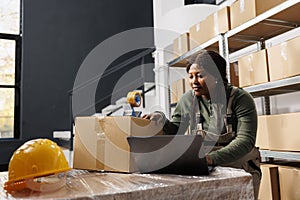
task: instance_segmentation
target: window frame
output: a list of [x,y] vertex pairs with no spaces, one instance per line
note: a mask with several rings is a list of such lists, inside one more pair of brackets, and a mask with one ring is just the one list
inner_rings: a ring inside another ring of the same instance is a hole
[[15,34],[1,33],[0,31],[0,39],[7,40],[14,40],[15,42],[15,80],[14,85],[0,85],[0,88],[13,88],[14,90],[14,124],[13,137],[11,138],[0,138],[0,140],[15,139],[21,139],[21,74],[22,54],[22,16],[23,18],[22,11],[22,7],[23,3],[22,0],[20,0],[20,5],[19,34]]

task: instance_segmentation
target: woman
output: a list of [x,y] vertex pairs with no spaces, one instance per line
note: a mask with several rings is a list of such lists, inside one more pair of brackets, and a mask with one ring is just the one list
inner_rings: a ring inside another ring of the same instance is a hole
[[206,156],[207,163],[210,165],[227,166],[246,169],[245,170],[253,175],[253,179],[255,195],[257,199],[261,174],[259,166],[260,158],[259,152],[255,146],[257,126],[257,116],[255,104],[251,95],[242,89],[233,86],[228,83],[226,72],[226,61],[217,53],[213,51],[203,51],[191,57],[188,61],[186,68],[189,78],[189,82],[192,89],[184,94],[180,99],[177,104],[171,120],[168,120],[162,112],[155,112],[142,117],[164,123],[163,130],[165,134],[184,134],[189,126],[188,133],[192,134],[197,133],[204,133],[206,140],[214,141],[214,146]]

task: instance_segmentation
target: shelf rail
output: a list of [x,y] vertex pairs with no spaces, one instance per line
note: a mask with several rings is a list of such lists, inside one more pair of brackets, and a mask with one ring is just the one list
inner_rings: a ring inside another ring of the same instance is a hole
[[300,161],[300,152],[290,152],[280,151],[264,150],[260,150],[261,156],[265,158],[274,158],[287,160],[291,160]]

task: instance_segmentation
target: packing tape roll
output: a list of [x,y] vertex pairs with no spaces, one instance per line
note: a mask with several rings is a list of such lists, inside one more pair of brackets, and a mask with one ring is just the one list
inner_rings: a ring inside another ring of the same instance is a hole
[[141,100],[142,98],[140,93],[138,92],[129,92],[127,95],[127,102],[133,107],[139,107],[141,104]]

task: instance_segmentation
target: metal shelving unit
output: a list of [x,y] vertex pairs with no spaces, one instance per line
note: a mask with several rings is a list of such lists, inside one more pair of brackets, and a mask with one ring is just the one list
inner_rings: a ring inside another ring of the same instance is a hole
[[[226,58],[228,63],[229,63],[230,54],[241,50],[257,43],[257,50],[264,48],[264,41],[289,31],[298,27],[300,27],[300,17],[299,13],[300,9],[300,0],[288,0],[241,25],[225,33],[219,35],[193,49],[179,57],[167,63],[169,67],[184,67],[186,62],[184,60],[203,49],[208,49],[215,48],[219,49],[220,54]],[[265,103],[266,114],[270,114],[269,96],[283,94],[293,92],[300,91],[300,76],[293,77],[284,79],[247,87],[243,88],[254,96],[252,97],[264,97]],[[272,158],[295,160],[300,161],[300,152],[288,152],[265,150],[260,150],[262,157],[274,159]],[[228,77],[229,81],[230,77]]]
[[167,63],[169,67],[185,67],[186,62],[185,60],[191,56],[195,54],[204,49],[211,48],[209,47],[214,47],[218,48],[218,42],[219,44],[222,40],[222,35],[219,35],[215,37],[200,45],[175,59]]
[[254,97],[269,96],[283,94],[287,93],[300,91],[300,76],[295,76],[297,77],[293,77],[279,80],[261,84],[247,87],[243,88],[245,90],[250,93]]
[[[299,13],[300,9],[300,0],[289,0],[269,10],[244,24],[229,31],[225,35],[225,39],[228,43],[229,52],[231,53],[254,44],[258,42],[258,49],[261,48],[261,44],[265,41],[269,39],[289,31],[300,26],[300,17]],[[270,109],[269,98],[270,96],[283,94],[300,91],[300,76],[293,77],[284,79],[247,87],[243,88],[255,97],[264,97],[266,114],[270,114]],[[269,159],[283,159],[300,161],[300,152],[288,152],[268,150],[260,150],[262,157]]]
[[299,16],[300,5],[299,0],[288,0],[281,4],[252,19],[245,23],[235,28],[228,31],[227,33],[221,34],[211,39],[186,53],[171,61],[167,63],[169,67],[183,67],[186,59],[192,55],[204,49],[213,48],[219,48],[221,50],[219,46],[223,43],[228,46],[229,53],[236,51],[251,45],[255,43],[259,43],[266,40],[286,32],[292,29],[296,28],[300,26],[300,14]]
[[289,0],[267,11],[243,24],[229,31],[225,34],[225,38],[228,42],[229,53],[239,50],[255,43],[261,42],[291,30],[300,26],[300,17],[299,13],[300,7],[299,0]]

